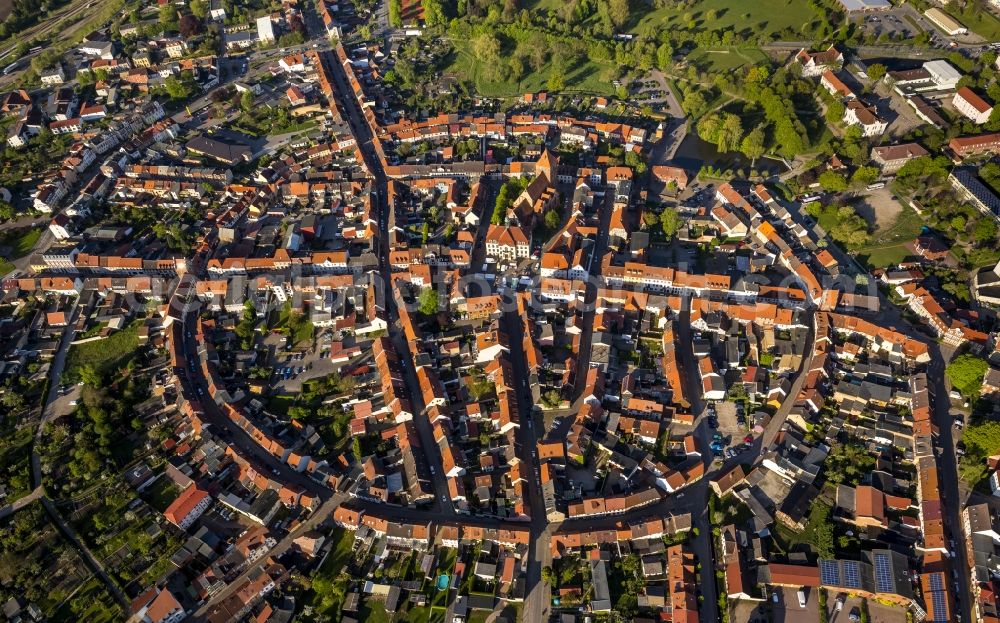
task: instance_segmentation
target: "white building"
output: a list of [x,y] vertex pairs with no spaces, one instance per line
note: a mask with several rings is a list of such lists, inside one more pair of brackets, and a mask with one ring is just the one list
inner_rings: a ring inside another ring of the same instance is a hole
[[957,85],[962,76],[960,72],[944,60],[934,60],[924,63],[923,67],[930,75],[937,89],[942,90],[952,90],[957,88]]
[[195,485],[191,485],[178,496],[164,512],[165,519],[182,529],[187,529],[208,509],[212,502],[212,495]]
[[273,23],[270,16],[264,16],[257,19],[257,35],[260,43],[266,45],[273,43],[277,40],[274,32]]
[[951,102],[960,113],[971,120],[975,123],[980,125],[986,123],[989,119],[993,109],[991,105],[967,87],[963,87],[956,92],[956,94]]
[[939,28],[949,36],[964,35],[968,34],[968,29],[941,9],[934,7],[927,10],[924,14],[933,24]]
[[523,228],[491,225],[487,231],[486,240],[487,256],[511,261],[530,257],[530,242]]
[[860,125],[862,129],[862,133],[864,137],[878,136],[884,133],[887,128],[888,123],[877,115],[877,109],[873,106],[868,106],[858,100],[850,100],[847,105],[843,120],[847,125]]

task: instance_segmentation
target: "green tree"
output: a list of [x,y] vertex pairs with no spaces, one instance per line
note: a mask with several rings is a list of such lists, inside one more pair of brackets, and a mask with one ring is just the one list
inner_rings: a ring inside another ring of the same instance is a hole
[[631,168],[639,175],[641,175],[645,173],[647,169],[647,164],[641,154],[631,150],[626,152],[624,160],[625,165]]
[[821,173],[818,179],[819,183],[823,189],[829,192],[841,192],[846,190],[848,186],[847,178],[842,174],[833,170],[828,170]]
[[442,0],[421,0],[422,5],[424,12],[424,17],[425,23],[429,26],[440,25],[444,25],[447,21]]
[[995,243],[998,233],[998,227],[996,221],[991,217],[981,217],[976,220],[973,229],[973,237],[978,244]]
[[208,13],[208,6],[205,0],[191,0],[189,7],[193,15],[199,19],[205,19]]
[[757,125],[754,129],[749,132],[743,139],[739,150],[746,156],[751,159],[751,169],[754,165],[756,160],[765,154],[765,135],[763,125]]
[[878,179],[880,172],[877,167],[869,166],[862,166],[855,170],[852,176],[852,182],[859,185],[868,185],[873,183]]
[[851,443],[836,446],[825,461],[826,477],[828,481],[837,484],[844,484],[855,485],[875,467],[875,458],[860,445]]
[[254,98],[253,93],[249,90],[245,90],[242,94],[240,100],[240,104],[241,108],[244,112],[248,113],[252,112],[254,104]]
[[629,0],[608,0],[608,14],[611,20],[613,27],[617,30],[622,28],[628,19],[630,11]]
[[390,0],[388,10],[389,22],[392,27],[397,28],[402,27],[402,11],[401,0]]
[[0,200],[0,221],[6,221],[13,220],[16,214],[13,206],[9,203]]
[[690,115],[697,115],[702,112],[707,105],[707,102],[704,96],[699,90],[691,89],[685,93],[682,103],[683,110]]
[[178,25],[178,17],[176,9],[172,3],[171,3],[160,6],[159,10],[158,21],[163,28],[167,30],[176,30]]
[[542,580],[551,586],[555,586],[555,575],[551,566],[547,565],[543,567],[541,574]]
[[300,420],[305,419],[309,417],[310,413],[309,409],[305,406],[295,406],[289,407],[288,411],[288,415],[290,419],[296,420]]
[[659,69],[664,70],[670,67],[671,63],[672,63],[673,49],[670,44],[665,42],[658,47],[656,53],[656,64]]
[[546,212],[544,219],[546,230],[553,231],[557,230],[562,220],[558,210],[553,209]]
[[541,397],[541,401],[544,406],[551,408],[558,407],[562,402],[562,397],[560,393],[557,389],[552,389],[544,393]]
[[418,309],[420,313],[427,316],[431,316],[437,314],[440,308],[439,301],[439,296],[436,290],[431,287],[425,287],[421,289],[418,298]]
[[565,89],[566,83],[565,71],[561,64],[553,62],[547,82],[547,87],[549,91],[556,93],[563,91]]
[[886,74],[888,68],[883,64],[879,63],[875,63],[868,66],[866,73],[870,79],[877,82],[883,78]]
[[993,420],[983,420],[969,425],[963,434],[963,440],[969,449],[976,457],[980,457],[984,463],[985,458],[1000,453],[1000,422]]
[[831,508],[818,499],[814,499],[811,503],[807,529],[812,529],[812,537],[810,544],[815,552],[822,558],[833,558],[835,554],[833,527],[831,516]]
[[985,359],[969,354],[963,354],[954,358],[946,367],[945,374],[955,388],[964,396],[971,398],[977,398],[981,390],[984,376],[989,366]]
[[826,121],[830,123],[838,123],[843,120],[846,110],[845,106],[839,99],[831,101],[827,104],[827,108],[825,114]]
[[186,99],[191,95],[192,89],[188,84],[174,76],[170,76],[164,80],[164,88],[169,97],[174,100],[179,100]]
[[722,127],[718,139],[717,146],[719,151],[724,153],[727,152],[735,151],[740,147],[743,131],[741,119],[737,115],[730,113],[726,113],[724,117]]
[[668,240],[672,239],[676,234],[682,223],[681,218],[677,211],[668,207],[663,210],[660,215],[660,224],[665,235]]
[[241,338],[241,344],[243,349],[249,349],[253,342],[257,318],[256,310],[252,302],[248,300],[245,303],[241,321],[234,330],[237,336]]

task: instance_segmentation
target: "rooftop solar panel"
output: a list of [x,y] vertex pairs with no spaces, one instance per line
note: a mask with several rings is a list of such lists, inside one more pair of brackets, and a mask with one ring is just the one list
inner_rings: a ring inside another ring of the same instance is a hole
[[878,592],[885,593],[894,592],[895,586],[892,575],[890,560],[888,556],[884,554],[874,554],[875,572],[875,576],[876,588]]
[[830,586],[841,586],[839,567],[837,561],[829,560],[820,560],[820,572],[822,584]]
[[861,580],[858,563],[855,561],[842,561],[842,564],[844,576],[844,586],[851,588],[861,588]]

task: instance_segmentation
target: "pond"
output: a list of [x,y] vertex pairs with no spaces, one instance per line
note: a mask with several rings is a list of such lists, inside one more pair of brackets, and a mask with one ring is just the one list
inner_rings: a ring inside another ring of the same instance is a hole
[[[751,161],[742,154],[738,152],[719,153],[714,145],[703,140],[694,132],[690,131],[681,143],[672,161],[675,165],[680,166],[689,171],[696,172],[700,170],[702,166],[710,166],[723,170],[730,169],[735,170],[739,169],[750,170]],[[757,160],[752,168],[768,176],[777,175],[788,170],[782,161],[765,157]]]

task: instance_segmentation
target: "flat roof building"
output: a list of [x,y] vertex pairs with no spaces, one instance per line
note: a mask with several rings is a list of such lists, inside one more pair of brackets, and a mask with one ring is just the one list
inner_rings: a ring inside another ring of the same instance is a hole
[[956,20],[939,8],[933,7],[924,12],[924,15],[935,25],[950,36],[961,35],[968,34],[968,29]]

